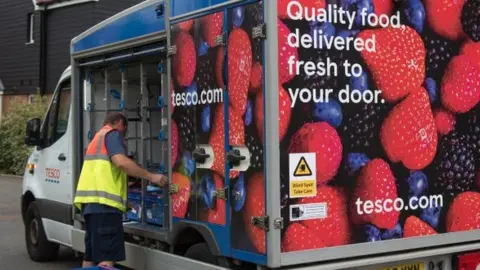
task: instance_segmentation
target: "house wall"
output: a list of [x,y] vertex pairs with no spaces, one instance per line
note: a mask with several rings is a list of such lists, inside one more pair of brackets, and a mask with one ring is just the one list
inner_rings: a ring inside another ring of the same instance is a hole
[[0,1],[0,40],[2,49],[0,49],[0,77],[4,85],[5,89],[17,90],[22,92],[29,91],[35,92],[39,82],[39,48],[40,12],[35,12],[34,23],[34,43],[26,45],[27,39],[27,14],[34,11],[34,7],[31,0],[18,0],[14,1]]
[[70,64],[70,40],[100,22],[136,4],[142,2],[142,0],[100,0],[97,2],[90,2],[83,4],[73,5],[48,11],[47,34],[47,87],[46,92],[49,93],[53,92],[62,73]]

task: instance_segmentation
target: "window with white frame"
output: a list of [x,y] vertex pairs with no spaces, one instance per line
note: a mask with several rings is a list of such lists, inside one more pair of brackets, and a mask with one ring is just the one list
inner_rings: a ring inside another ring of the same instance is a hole
[[27,33],[26,42],[29,43],[34,43],[34,13],[32,12],[33,13],[28,13],[27,18]]

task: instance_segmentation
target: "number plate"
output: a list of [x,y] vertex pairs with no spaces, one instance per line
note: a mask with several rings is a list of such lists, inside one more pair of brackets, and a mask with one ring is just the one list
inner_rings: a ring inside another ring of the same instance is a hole
[[382,268],[381,270],[425,270],[424,263],[422,262],[417,263],[409,264],[399,265],[391,267]]

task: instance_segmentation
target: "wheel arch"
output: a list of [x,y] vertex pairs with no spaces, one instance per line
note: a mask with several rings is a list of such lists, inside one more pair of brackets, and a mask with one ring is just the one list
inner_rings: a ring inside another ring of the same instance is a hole
[[189,247],[193,245],[201,242],[205,242],[209,248],[212,255],[217,256],[221,256],[221,252],[213,233],[206,225],[187,221],[183,221],[176,223],[173,227],[171,235],[171,244],[173,253],[179,255],[183,255]]
[[32,202],[36,200],[35,196],[34,195],[31,191],[27,190],[22,196],[21,203],[21,211],[23,223],[25,224],[26,218],[26,214],[29,206]]

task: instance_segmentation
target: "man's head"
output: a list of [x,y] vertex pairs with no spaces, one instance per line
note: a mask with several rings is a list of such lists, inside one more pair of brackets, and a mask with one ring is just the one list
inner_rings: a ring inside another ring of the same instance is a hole
[[105,119],[104,124],[104,126],[108,125],[117,130],[124,136],[126,135],[128,124],[126,117],[121,113],[119,112],[110,112]]

